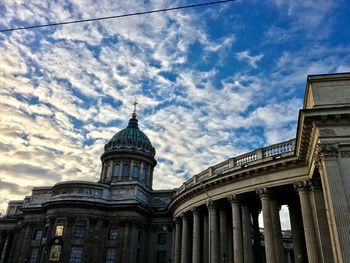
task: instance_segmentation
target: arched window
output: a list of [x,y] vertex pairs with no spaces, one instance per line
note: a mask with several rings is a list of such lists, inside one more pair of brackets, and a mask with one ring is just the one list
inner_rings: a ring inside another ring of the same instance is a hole
[[123,170],[123,176],[128,177],[129,175],[130,167],[130,163],[124,163]]
[[133,167],[133,177],[138,178],[139,174],[139,165],[135,164]]
[[142,169],[141,176],[141,180],[146,180],[148,171],[148,169],[147,165],[144,165]]
[[119,176],[120,168],[120,167],[119,163],[116,163],[113,169],[113,174],[111,175],[115,177]]

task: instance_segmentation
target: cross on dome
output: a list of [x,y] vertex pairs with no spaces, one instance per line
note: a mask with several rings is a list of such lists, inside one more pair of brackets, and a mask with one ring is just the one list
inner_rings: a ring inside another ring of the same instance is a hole
[[134,105],[134,109],[132,115],[133,118],[136,118],[137,114],[136,113],[136,107],[138,103],[137,104],[136,99],[133,104]]

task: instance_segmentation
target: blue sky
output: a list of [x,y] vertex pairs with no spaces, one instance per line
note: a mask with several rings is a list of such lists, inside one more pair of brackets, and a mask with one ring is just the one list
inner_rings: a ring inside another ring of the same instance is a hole
[[[154,188],[175,188],[192,175],[230,157],[261,147],[295,137],[298,111],[302,106],[306,77],[310,74],[350,71],[349,3],[345,1],[277,0],[259,1],[239,0],[233,3],[216,6],[65,26],[0,34],[0,210],[4,211],[7,202],[12,199],[22,199],[33,186],[51,185],[62,180],[98,180],[103,145],[119,130],[125,127],[132,111],[134,99],[139,102],[138,116],[141,129],[148,135],[157,151],[158,164],[154,176]],[[0,28],[4,28],[106,16],[175,6],[200,2],[180,1],[84,1],[80,0],[42,1],[1,0],[0,5]]]

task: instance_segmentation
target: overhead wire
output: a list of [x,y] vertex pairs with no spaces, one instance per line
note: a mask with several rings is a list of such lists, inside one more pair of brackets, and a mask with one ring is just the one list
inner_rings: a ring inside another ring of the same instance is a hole
[[62,22],[60,22],[44,24],[28,26],[19,27],[4,29],[0,29],[0,33],[10,32],[14,31],[32,29],[48,27],[49,27],[72,24],[83,23],[111,19],[122,18],[131,16],[135,16],[155,13],[172,11],[177,10],[184,9],[214,5],[222,4],[237,1],[235,0],[223,0],[219,1],[215,1],[196,4],[186,5],[180,6],[161,9],[157,9],[153,10],[139,12],[123,14],[118,15],[101,17],[88,19],[77,20]]

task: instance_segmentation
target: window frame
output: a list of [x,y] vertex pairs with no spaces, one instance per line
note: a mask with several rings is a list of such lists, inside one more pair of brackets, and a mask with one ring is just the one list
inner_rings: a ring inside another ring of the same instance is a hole
[[[113,226],[109,228],[108,235],[108,240],[117,240],[118,236],[118,228]],[[112,231],[115,231],[113,234]]]
[[[69,263],[80,263],[82,262],[83,252],[83,246],[77,246],[73,245],[71,248],[69,259]],[[74,251],[77,252],[77,251],[80,253],[73,255]]]
[[[73,233],[73,237],[76,239],[84,239],[86,235],[87,231],[87,226],[84,224],[76,224],[74,227]],[[76,231],[79,229],[81,230],[84,229],[83,232]],[[83,233],[83,235],[80,234]]]

